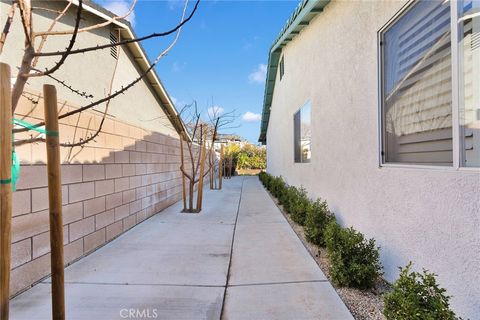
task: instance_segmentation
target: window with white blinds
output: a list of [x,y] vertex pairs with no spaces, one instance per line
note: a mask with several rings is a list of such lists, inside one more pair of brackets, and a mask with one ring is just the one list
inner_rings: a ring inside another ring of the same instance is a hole
[[412,3],[379,32],[380,47],[381,115],[381,159],[384,164],[393,163],[423,165],[465,167],[480,167],[480,0],[461,0],[457,1],[433,0],[417,0]]
[[382,112],[383,144],[382,157],[384,163],[398,163],[451,166],[453,162],[452,121],[452,69],[450,19],[450,1],[417,1],[387,29],[381,34],[382,70]]
[[310,103],[307,103],[294,114],[294,161],[297,163],[305,163],[310,162],[311,156],[311,108]]
[[460,83],[461,91],[460,96],[462,101],[460,111],[460,146],[462,150],[462,154],[461,161],[464,166],[471,167],[480,167],[480,1],[473,1],[469,0],[463,2],[459,11],[459,25],[460,31],[459,48],[462,52],[459,54],[460,60]]

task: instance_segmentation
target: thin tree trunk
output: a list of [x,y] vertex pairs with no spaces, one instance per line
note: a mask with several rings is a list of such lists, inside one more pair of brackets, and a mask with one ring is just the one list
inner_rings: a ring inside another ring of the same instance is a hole
[[28,79],[28,74],[30,73],[32,60],[34,59],[34,50],[32,46],[26,46],[25,51],[21,64],[16,80],[12,94],[12,111],[14,112],[22,93],[23,93],[25,85]]
[[193,211],[193,207],[194,189],[194,184],[195,184],[194,180],[191,180],[189,184],[189,203],[188,212],[192,212]]

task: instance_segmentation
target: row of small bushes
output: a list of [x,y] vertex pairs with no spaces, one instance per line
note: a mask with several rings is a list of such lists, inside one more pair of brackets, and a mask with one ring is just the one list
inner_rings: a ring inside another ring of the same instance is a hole
[[[265,172],[260,172],[259,177],[263,185],[276,198],[293,221],[304,227],[305,234],[308,241],[316,245],[326,248],[328,257],[331,265],[330,274],[333,282],[337,285],[365,289],[373,288],[378,278],[383,274],[379,254],[379,249],[376,245],[374,239],[366,239],[364,235],[352,228],[342,228],[336,221],[334,214],[330,211],[326,202],[319,199],[311,200],[304,188],[297,188],[289,185],[280,177],[273,176]],[[384,313],[387,319],[403,320],[418,319],[440,319],[444,320],[457,319],[454,313],[449,308],[449,301],[450,297],[445,294],[445,289],[440,288],[436,282],[435,275],[424,270],[422,274],[410,271],[411,263],[405,268],[401,268],[400,277],[393,285],[393,290],[384,297],[385,306]]]
[[306,237],[308,241],[322,247],[326,247],[331,266],[330,274],[333,282],[338,285],[366,289],[373,287],[378,277],[382,274],[379,256],[379,248],[375,246],[374,239],[367,240],[363,235],[352,228],[344,229],[337,224],[334,214],[330,211],[326,202],[319,199],[313,201],[309,198],[305,189],[287,185],[281,177],[275,177],[263,172],[258,176],[264,185],[278,200],[285,210],[295,222],[304,227]]

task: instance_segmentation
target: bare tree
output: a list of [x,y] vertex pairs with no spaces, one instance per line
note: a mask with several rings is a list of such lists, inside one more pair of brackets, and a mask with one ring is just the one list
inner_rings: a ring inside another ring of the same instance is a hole
[[[193,103],[184,107],[179,114],[179,118],[182,117],[192,139],[188,140],[180,139],[181,159],[181,165],[183,194],[184,212],[197,213],[201,211],[202,207],[203,187],[204,176],[210,175],[210,185],[213,190],[213,179],[216,179],[214,173],[219,171],[219,163],[217,155],[214,148],[218,135],[219,130],[228,126],[235,120],[235,110],[227,113],[222,113],[218,109],[208,113],[208,120],[204,120],[195,100]],[[197,189],[196,205],[194,207],[195,189]]]
[[237,117],[235,110],[225,113],[220,109],[213,106],[209,110],[208,115],[210,124],[209,128],[210,128],[209,142],[210,140],[208,155],[210,172],[210,189],[222,189],[218,187],[222,184],[219,181],[224,173],[220,174],[219,169],[224,168],[224,164],[220,165],[219,161],[224,161],[217,154],[215,148],[215,143],[217,142],[219,133],[221,130],[225,130],[238,127],[232,125]]

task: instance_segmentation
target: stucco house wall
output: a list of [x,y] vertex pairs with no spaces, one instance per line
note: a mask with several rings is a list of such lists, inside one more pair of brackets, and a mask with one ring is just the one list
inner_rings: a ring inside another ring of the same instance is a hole
[[[374,237],[381,249],[381,257],[387,280],[394,281],[398,275],[398,267],[413,261],[417,269],[426,268],[439,274],[439,283],[452,295],[452,306],[460,315],[472,319],[480,319],[480,169],[436,169],[400,167],[379,167],[377,32],[407,1],[332,1],[305,29],[283,48],[285,72],[281,81],[277,72],[267,136],[267,172],[282,177],[290,184],[305,187],[311,196],[325,198],[342,226],[353,226],[368,237]],[[310,163],[294,163],[293,114],[308,101],[311,101],[312,155]]]
[[[101,133],[95,140],[81,148],[61,148],[65,263],[69,264],[77,260],[173,203],[181,198],[181,185],[179,135],[168,119],[161,103],[148,81],[140,81],[136,86],[112,101]],[[15,295],[50,274],[50,260],[46,152],[44,142],[15,147],[22,164],[20,178],[13,196],[11,294]],[[107,49],[69,57],[63,66],[54,75],[77,89],[94,95],[94,99],[86,99],[75,94],[46,77],[28,80],[26,94],[31,100],[22,97],[14,116],[34,124],[43,121],[44,115],[42,85],[48,83],[56,85],[59,99],[58,104],[61,113],[78,108],[107,94],[116,61]],[[77,141],[98,129],[104,105],[60,121],[60,142]],[[23,42],[23,31],[16,15],[0,61],[10,64],[14,76],[21,59]],[[114,90],[138,77],[141,71],[129,47],[121,47],[114,82]],[[90,32],[80,33],[76,44],[77,48],[109,43],[110,30],[116,30],[113,25]],[[49,37],[44,51],[61,50],[65,48],[70,36]],[[40,11],[33,16],[36,30],[46,30],[51,21],[51,13]],[[60,20],[57,30],[72,29],[76,8],[72,6],[68,14]],[[54,1],[41,1],[34,5],[62,9],[68,2]],[[91,13],[84,12],[82,26],[103,21]],[[2,0],[0,4],[0,25],[4,24],[10,3]],[[46,59],[37,67],[41,69],[53,65],[56,59]],[[15,134],[15,140],[29,137],[31,133]]]

